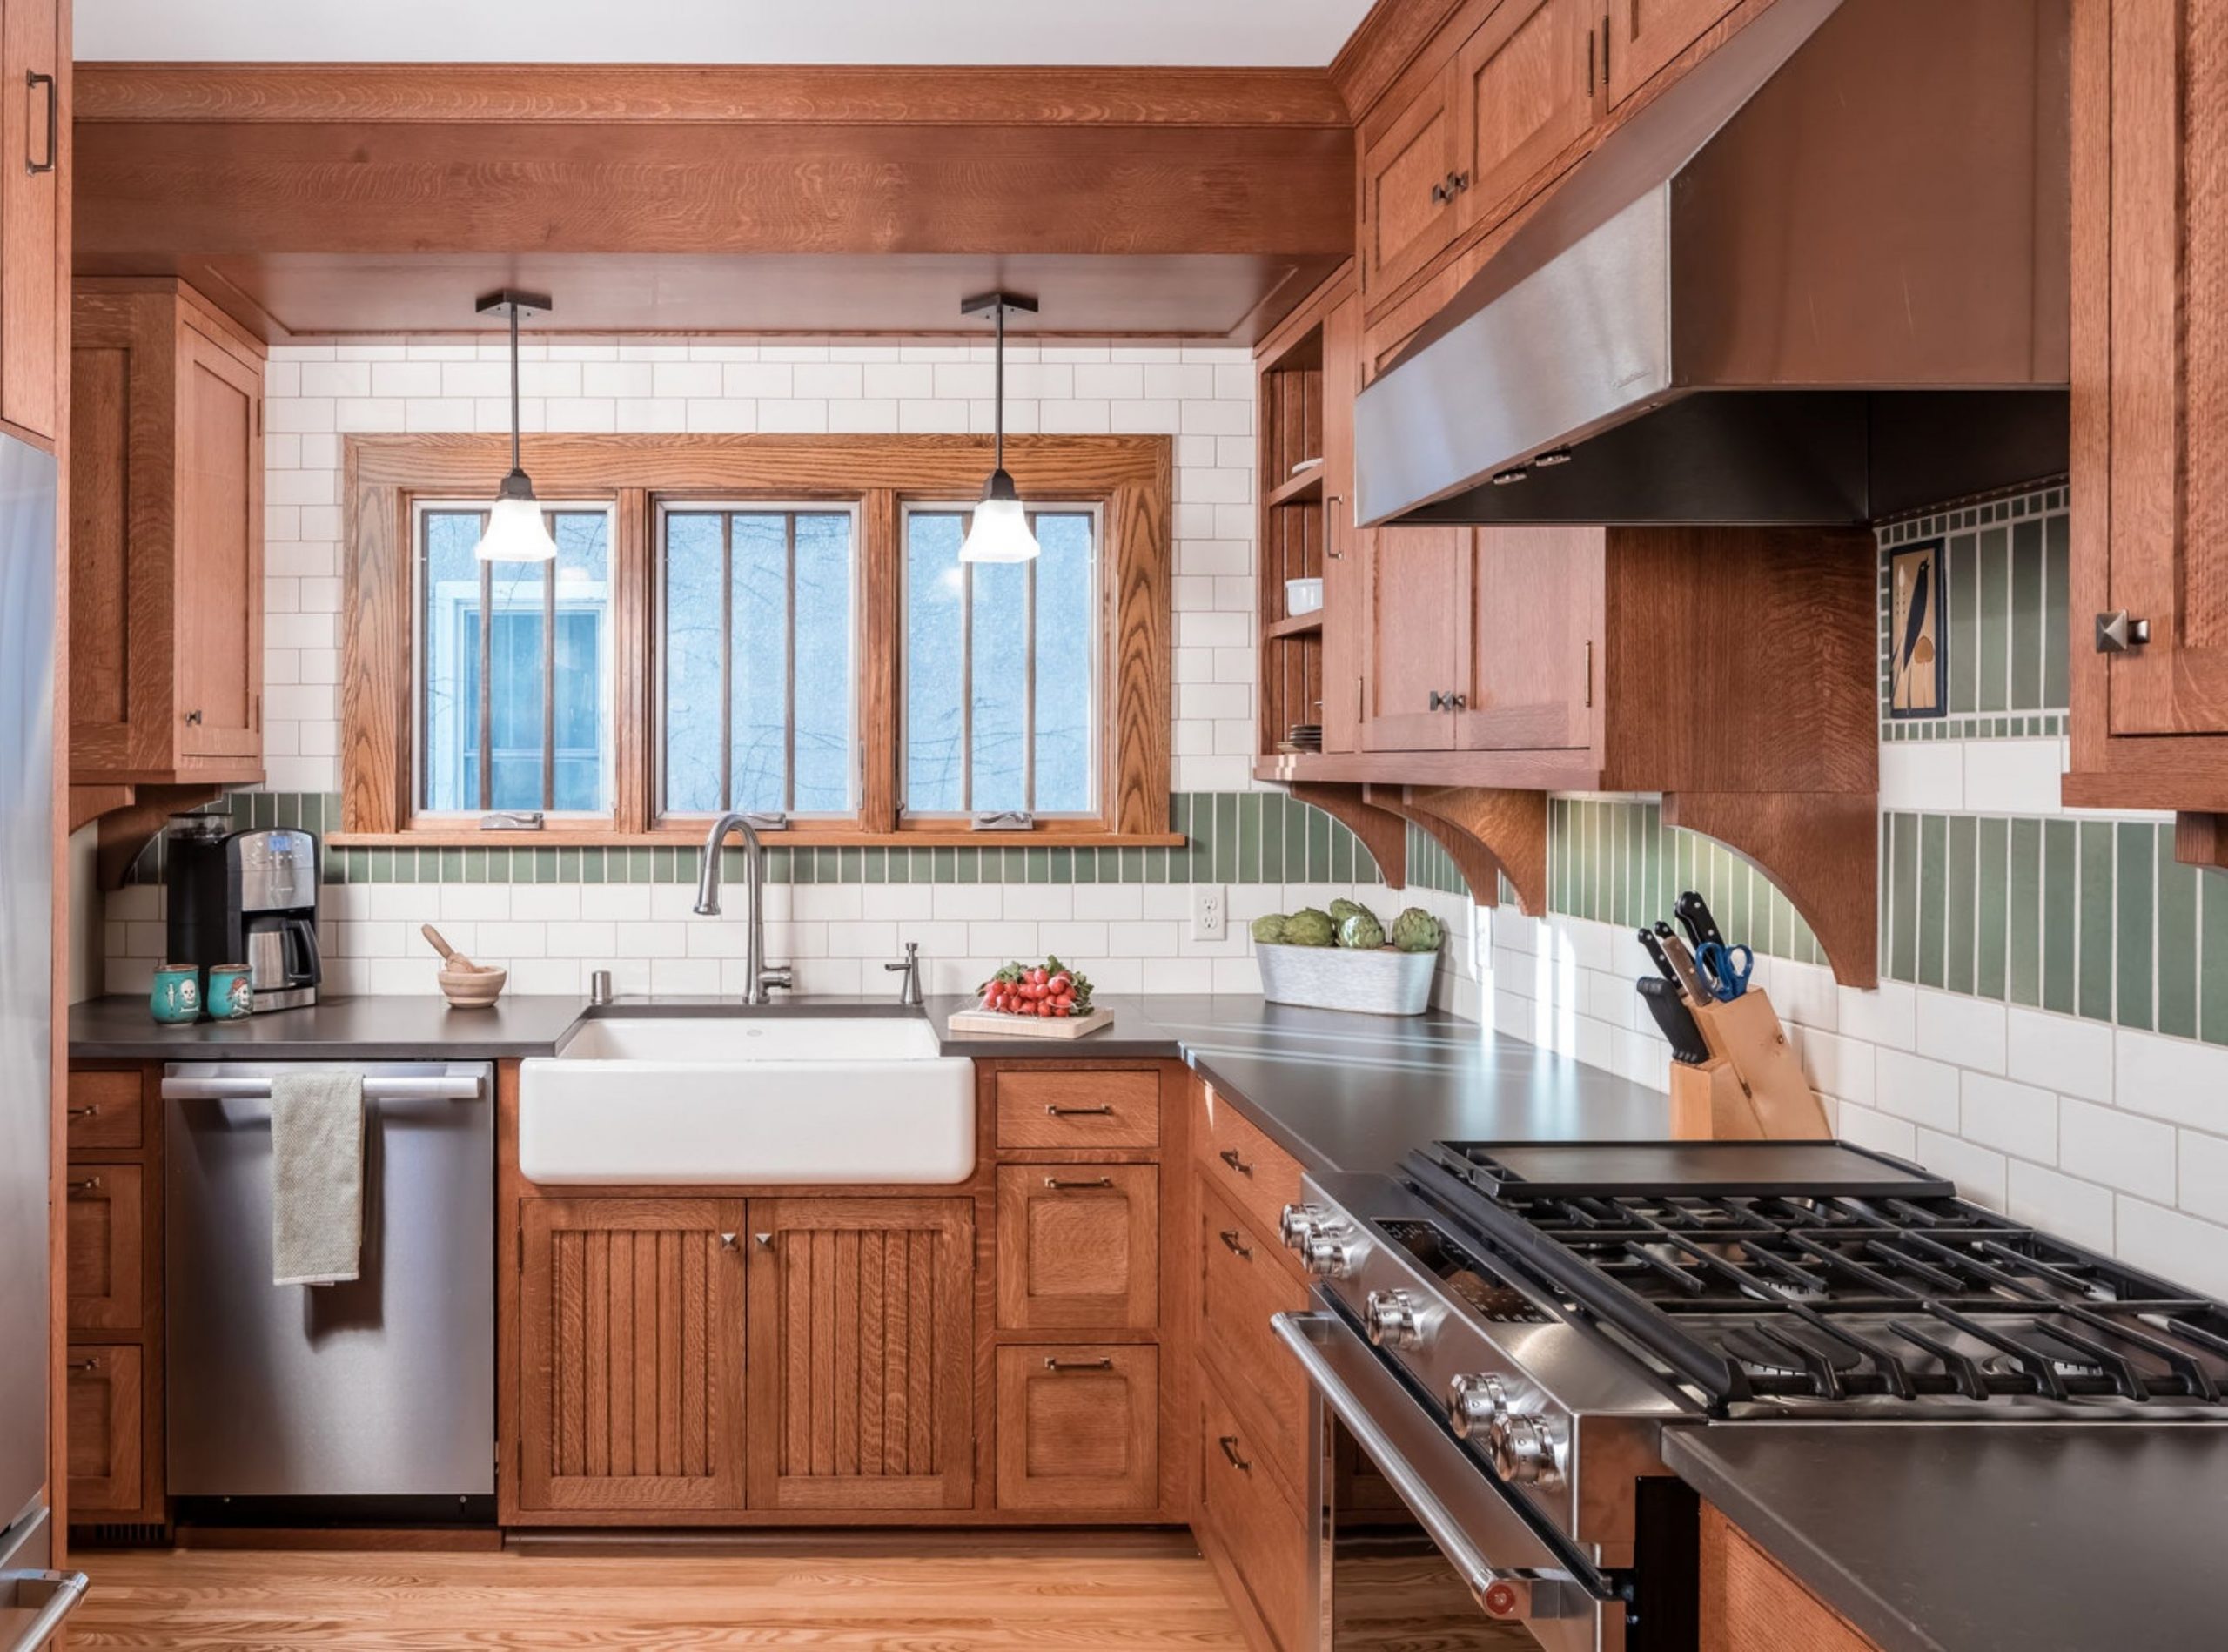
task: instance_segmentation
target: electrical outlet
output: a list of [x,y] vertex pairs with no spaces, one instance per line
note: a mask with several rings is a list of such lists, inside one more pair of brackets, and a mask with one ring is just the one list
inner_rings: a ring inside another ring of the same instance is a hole
[[1221,941],[1225,937],[1227,919],[1225,891],[1220,885],[1194,886],[1192,892],[1192,939],[1205,942]]

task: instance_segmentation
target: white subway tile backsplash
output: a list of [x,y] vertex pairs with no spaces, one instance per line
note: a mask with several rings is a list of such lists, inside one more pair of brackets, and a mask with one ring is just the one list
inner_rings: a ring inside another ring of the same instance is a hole
[[2170,1204],[2177,1195],[2176,1132],[2169,1126],[2111,1108],[2071,1098],[2060,1099],[2058,1160],[2061,1168],[2123,1192]]
[[2114,1031],[2108,1024],[2016,1007],[2009,1009],[2007,1026],[2008,1071],[2013,1078],[2093,1100],[2110,1102],[2114,1091]]

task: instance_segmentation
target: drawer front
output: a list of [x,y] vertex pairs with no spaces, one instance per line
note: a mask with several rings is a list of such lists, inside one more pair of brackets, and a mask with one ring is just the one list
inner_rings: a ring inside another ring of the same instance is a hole
[[1159,1143],[1159,1073],[1155,1070],[1097,1071],[1003,1071],[995,1076],[997,1146],[1003,1149],[1151,1148]]
[[1304,1469],[1309,1393],[1305,1375],[1278,1341],[1269,1320],[1276,1313],[1305,1311],[1307,1291],[1274,1263],[1260,1236],[1211,1187],[1201,1187],[1199,1204],[1199,1354],[1213,1369],[1256,1426],[1258,1454],[1295,1497],[1305,1482]]
[[1158,1350],[1150,1344],[1001,1347],[997,1359],[997,1497],[1000,1509],[1131,1514],[1151,1512],[1159,1505],[1158,1440],[1159,1396]]
[[1300,1165],[1210,1087],[1202,1086],[1205,1112],[1196,1139],[1208,1182],[1254,1220],[1276,1262],[1295,1279],[1305,1278],[1299,1262],[1278,1242],[1284,1206],[1300,1200]]
[[1002,1165],[997,1172],[997,1297],[999,1326],[1003,1329],[1151,1329],[1158,1323],[1158,1169],[1152,1165]]
[[142,1168],[134,1165],[71,1164],[65,1172],[67,1324],[70,1329],[125,1332],[141,1330],[144,1219]]
[[140,1508],[143,1489],[143,1425],[142,1349],[133,1346],[71,1346],[67,1352],[67,1438],[68,1508],[72,1517],[97,1513],[131,1513]]
[[138,1071],[72,1071],[68,1078],[65,1143],[70,1152],[135,1150],[142,1145],[142,1079]]
[[1229,1404],[1211,1373],[1200,1384],[1198,1463],[1201,1514],[1215,1545],[1278,1647],[1294,1652],[1308,1644],[1300,1634],[1314,1606],[1309,1592],[1309,1527],[1263,1467],[1259,1445]]

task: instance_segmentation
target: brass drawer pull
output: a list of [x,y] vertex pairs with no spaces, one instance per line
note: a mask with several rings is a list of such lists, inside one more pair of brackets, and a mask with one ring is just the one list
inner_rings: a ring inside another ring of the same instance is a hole
[[90,1104],[85,1105],[70,1107],[66,1110],[66,1117],[72,1118],[89,1118],[97,1117],[102,1110],[100,1104]]
[[1253,1173],[1253,1166],[1243,1159],[1237,1149],[1224,1149],[1217,1156],[1235,1172],[1240,1174],[1250,1176]]
[[1045,1113],[1054,1118],[1080,1116],[1110,1116],[1116,1111],[1111,1105],[1064,1106],[1056,1104],[1046,1104]]
[[1097,1371],[1112,1369],[1113,1362],[1110,1356],[1084,1360],[1062,1360],[1055,1356],[1047,1356],[1044,1360],[1044,1369],[1053,1372],[1071,1371]]
[[67,1368],[73,1371],[97,1371],[102,1367],[104,1361],[102,1356],[95,1355],[68,1361]]
[[66,1185],[71,1192],[88,1192],[99,1191],[103,1186],[103,1178],[97,1174],[70,1179]]
[[1251,1464],[1249,1460],[1241,1455],[1238,1448],[1238,1436],[1225,1434],[1218,1437],[1218,1443],[1223,1454],[1231,1465],[1240,1471],[1250,1473]]
[[1230,1252],[1242,1259],[1251,1260],[1252,1254],[1252,1249],[1242,1242],[1240,1233],[1236,1230],[1221,1230],[1218,1234],[1219,1239]]
[[1044,1185],[1049,1189],[1057,1190],[1076,1189],[1100,1189],[1112,1187],[1112,1178],[1105,1176],[1085,1179],[1064,1179],[1049,1175],[1044,1178]]

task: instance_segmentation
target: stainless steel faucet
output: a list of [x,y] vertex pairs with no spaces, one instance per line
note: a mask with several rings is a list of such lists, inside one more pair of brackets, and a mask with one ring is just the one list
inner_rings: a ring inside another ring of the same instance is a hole
[[902,972],[904,977],[900,985],[900,1003],[909,1007],[921,1007],[923,1003],[920,977],[916,941],[905,943],[905,959],[901,963],[889,963],[884,965],[886,972]]
[[717,916],[721,911],[721,856],[723,842],[731,831],[740,830],[743,843],[748,901],[745,1004],[751,1006],[768,1004],[772,989],[793,990],[792,970],[788,966],[768,967],[765,953],[763,908],[763,850],[757,834],[742,812],[723,813],[714,823],[707,838],[695,912],[700,916]]

